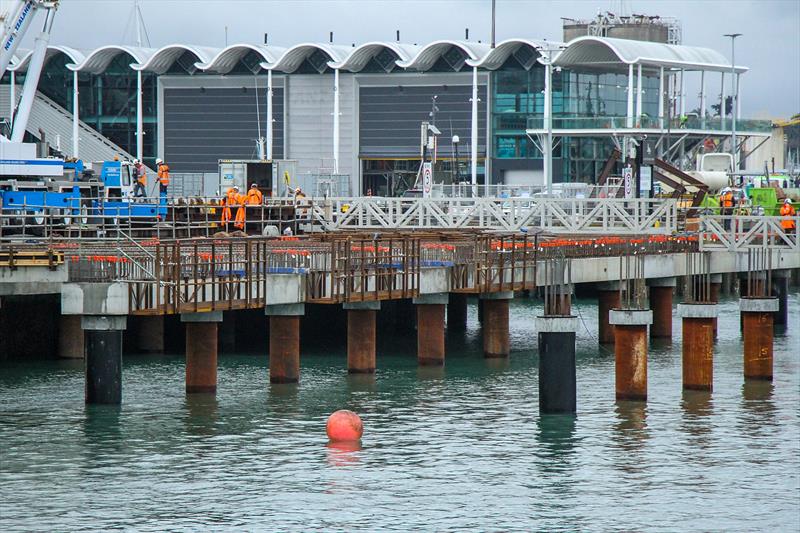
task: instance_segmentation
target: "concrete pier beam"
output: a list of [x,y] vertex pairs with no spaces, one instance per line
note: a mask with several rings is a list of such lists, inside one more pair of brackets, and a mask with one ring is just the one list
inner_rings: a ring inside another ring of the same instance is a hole
[[448,295],[447,310],[447,327],[448,331],[462,331],[466,330],[467,320],[467,294],[451,293]]
[[305,304],[299,304],[267,305],[264,312],[269,318],[269,375],[271,383],[295,383],[299,381],[300,373],[300,318],[305,315]]
[[748,379],[773,380],[773,326],[774,314],[779,308],[778,298],[741,298],[740,303],[740,309],[743,326],[744,354],[744,377]]
[[575,316],[538,316],[536,320],[536,329],[538,333],[539,367],[539,412],[545,414],[558,413],[576,413],[576,376],[575,341],[578,322]]
[[81,316],[77,315],[60,315],[59,320],[58,355],[60,358],[73,359],[83,359],[85,355],[85,345],[84,332],[81,325]]
[[85,403],[90,404],[120,404],[122,391],[122,338],[126,325],[126,316],[97,316],[81,316],[81,327],[84,333],[86,354],[85,359]]
[[677,281],[675,277],[669,277],[667,278],[656,278],[648,280],[649,292],[649,300],[650,308],[653,313],[653,321],[650,330],[650,338],[672,338],[672,304],[673,296]]
[[598,340],[600,344],[614,344],[614,328],[609,322],[609,312],[613,309],[617,308],[621,305],[619,297],[619,282],[608,282],[598,284]]
[[218,324],[223,321],[222,311],[181,314],[181,321],[185,324],[186,340],[186,372],[185,385],[187,394],[196,393],[215,393],[217,386],[218,332]]
[[610,322],[615,328],[615,379],[616,399],[621,400],[647,400],[647,354],[648,350],[647,327],[653,320],[653,313],[649,310],[635,310],[613,309],[610,314]]
[[714,338],[713,321],[717,314],[717,304],[679,304],[678,313],[682,320],[682,366],[683,388],[691,390],[704,390],[711,391],[713,387],[713,358]]
[[510,350],[509,325],[509,303],[513,296],[513,291],[480,294],[480,298],[483,306],[483,341],[484,357],[489,358],[501,358],[508,357]]
[[445,355],[445,307],[449,299],[447,292],[439,294],[426,294],[413,299],[413,303],[416,305],[417,325],[417,347],[418,361],[419,365],[438,366],[444,365]]
[[347,312],[347,364],[349,373],[373,374],[376,369],[376,313],[380,308],[380,302],[366,302],[346,303],[342,306]]

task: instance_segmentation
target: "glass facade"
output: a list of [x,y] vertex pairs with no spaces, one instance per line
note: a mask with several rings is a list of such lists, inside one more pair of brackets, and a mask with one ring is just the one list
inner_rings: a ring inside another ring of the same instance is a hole
[[[492,73],[492,156],[497,159],[541,160],[542,153],[524,132],[529,127],[541,127],[544,116],[544,66],[536,62],[530,69],[523,68],[513,57],[500,69]],[[552,78],[553,127],[557,129],[566,128],[587,128],[624,127],[627,113],[627,100],[628,80],[627,73],[613,73],[594,70],[564,70],[554,70]],[[563,181],[593,181],[611,152],[614,143],[607,137],[563,137],[556,141],[553,151],[555,177],[561,176]],[[642,113],[644,117],[657,117],[659,78],[642,73]]]
[[[136,98],[137,74],[129,66],[135,60],[127,54],[120,54],[113,60],[102,74],[79,73],[79,83],[80,119],[126,151],[136,156]],[[49,61],[42,72],[38,90],[71,113],[73,108],[73,73],[65,66],[72,61],[64,54],[58,54]],[[157,147],[157,78],[155,74],[144,72],[142,88],[144,141],[143,148],[145,164],[153,168]]]

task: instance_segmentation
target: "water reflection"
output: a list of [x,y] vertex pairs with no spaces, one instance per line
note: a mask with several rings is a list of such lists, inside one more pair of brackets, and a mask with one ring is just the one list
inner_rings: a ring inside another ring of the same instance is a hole
[[428,366],[419,365],[417,368],[417,378],[421,381],[441,381],[445,376],[445,370],[444,365]]
[[84,444],[82,448],[84,460],[83,466],[89,473],[105,466],[123,451],[124,445],[122,430],[120,425],[121,405],[104,405],[86,404],[85,409],[85,414],[82,424],[82,430],[84,438]]
[[215,429],[218,419],[218,401],[215,394],[190,394],[186,396],[184,407],[186,414],[184,421],[186,432],[191,435],[206,436],[215,434]]
[[777,407],[773,401],[774,387],[772,381],[764,380],[755,380],[745,379],[742,388],[742,406],[746,414],[755,416],[754,421],[758,422],[757,426],[764,425],[772,425],[776,424]]
[[708,448],[712,443],[712,436],[713,422],[711,417],[714,413],[712,397],[711,391],[693,390],[683,390],[681,405],[683,413],[681,426],[684,432],[692,437],[691,444],[702,449]]
[[647,422],[647,403],[643,401],[617,400],[615,407],[616,420],[614,424],[614,428],[618,438],[617,442],[621,448],[632,451],[639,450],[650,437]]
[[546,415],[541,415],[537,421],[537,440],[540,445],[539,450],[546,456],[558,457],[571,454],[575,445],[576,416],[567,414],[562,415],[558,414],[550,414]]
[[362,373],[348,373],[347,376],[346,383],[348,392],[375,392],[376,388],[376,374],[372,373],[368,374]]
[[329,465],[336,467],[354,466],[360,463],[360,453],[362,449],[361,440],[357,441],[331,441],[326,444],[327,452],[327,461]]
[[490,358],[484,358],[485,364],[487,369],[498,372],[502,372],[509,369],[510,365],[510,357],[492,357]]

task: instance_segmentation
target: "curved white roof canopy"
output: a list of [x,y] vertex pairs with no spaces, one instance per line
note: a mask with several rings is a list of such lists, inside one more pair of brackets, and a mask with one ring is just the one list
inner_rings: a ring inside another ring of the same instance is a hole
[[450,40],[438,40],[422,47],[414,57],[407,61],[398,61],[397,64],[402,68],[412,69],[420,71],[424,71],[428,70],[445,54],[452,48],[457,48],[464,52],[466,60],[471,60],[476,61],[483,57],[488,53],[490,49],[489,45],[475,42]]
[[215,72],[221,74],[226,74],[236,67],[237,63],[245,57],[248,53],[253,52],[261,56],[262,61],[266,63],[274,63],[279,57],[285,53],[286,48],[264,45],[255,45],[243,43],[228,46],[223,49],[218,51],[211,59],[204,63],[197,62],[196,66],[201,69],[208,72]]
[[413,45],[403,44],[395,42],[369,42],[350,49],[350,52],[344,60],[340,62],[331,62],[329,66],[336,69],[347,70],[351,72],[357,72],[363,69],[372,59],[380,54],[385,50],[389,51],[394,55],[393,66],[398,62],[403,62],[408,61],[419,52],[420,47]]
[[[62,54],[66,55],[71,64],[76,64],[84,60],[85,56],[84,53],[73,48],[59,45],[48,45],[45,57],[45,64],[56,55]],[[18,56],[16,61],[8,67],[8,71],[23,72],[27,71],[33,52],[32,50],[27,50]]]
[[[731,68],[730,62],[720,52],[707,48],[602,37],[584,36],[572,40],[566,45],[566,49],[555,58],[553,65],[566,67],[599,65],[599,66],[640,64],[649,67],[661,67],[678,69],[729,72]],[[740,73],[748,71],[747,67],[737,66],[735,71]]]
[[494,48],[490,48],[489,51],[478,60],[467,60],[466,62],[469,66],[482,68],[490,70],[494,70],[501,67],[509,57],[523,47],[528,47],[533,50],[537,60],[541,56],[542,52],[559,46],[563,46],[563,43],[552,42],[540,40],[511,38],[503,41],[497,44]]
[[133,58],[132,66],[135,64],[144,64],[156,51],[156,49],[121,45],[108,45],[96,49],[85,56],[84,60],[73,65],[68,65],[69,69],[96,74],[101,74],[116,57],[121,54],[127,54]]
[[176,61],[187,52],[192,54],[196,59],[189,64],[191,68],[186,70],[196,69],[195,64],[197,62],[206,63],[219,52],[219,49],[192,45],[173,44],[159,48],[143,62],[132,65],[132,69],[152,72],[162,74],[168,71]]
[[288,73],[293,72],[299,68],[305,60],[318,51],[326,55],[328,59],[325,64],[338,63],[342,61],[350,54],[351,48],[343,46],[324,43],[303,43],[288,48],[276,61],[271,63],[267,62],[261,63],[262,68],[269,70],[276,70]]

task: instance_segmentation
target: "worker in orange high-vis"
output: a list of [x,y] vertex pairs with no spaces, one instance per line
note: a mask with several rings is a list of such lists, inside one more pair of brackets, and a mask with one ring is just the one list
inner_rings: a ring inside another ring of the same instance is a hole
[[238,186],[234,186],[228,189],[226,197],[223,200],[222,218],[221,219],[223,224],[227,226],[232,218],[232,208],[237,204],[238,190]]
[[245,227],[245,212],[247,200],[247,196],[239,193],[237,188],[237,193],[235,199],[236,204],[238,207],[235,217],[234,227],[238,229],[243,231]]
[[254,182],[248,191],[247,196],[247,205],[261,205],[263,202],[263,195]]
[[161,158],[156,159],[158,181],[159,183],[159,192],[162,194],[166,194],[168,186],[170,182],[169,167]]
[[[722,189],[719,200],[720,210],[720,214],[725,217],[730,217],[733,213],[734,203],[734,198],[733,191],[729,186]],[[730,229],[731,221],[729,218],[725,218],[723,221],[723,225],[726,230]]]
[[780,214],[783,218],[781,221],[781,225],[785,233],[794,232],[796,225],[794,218],[796,215],[796,211],[792,204],[792,199],[786,198],[780,210]]

